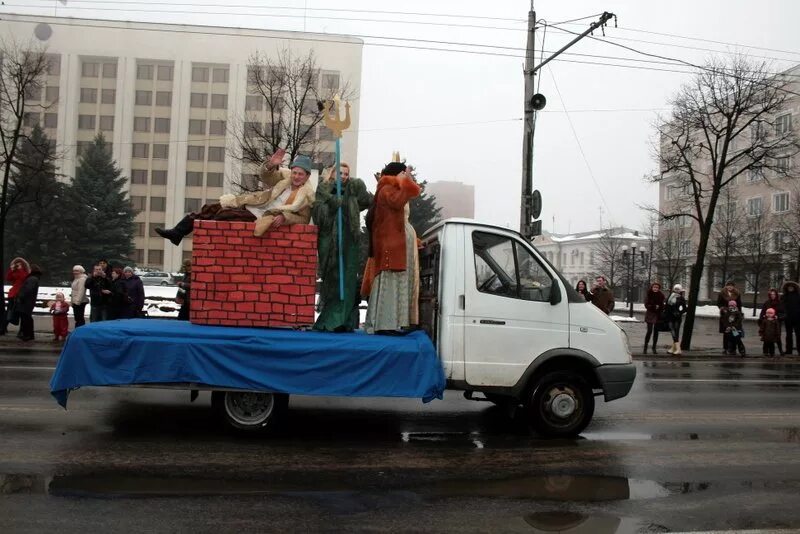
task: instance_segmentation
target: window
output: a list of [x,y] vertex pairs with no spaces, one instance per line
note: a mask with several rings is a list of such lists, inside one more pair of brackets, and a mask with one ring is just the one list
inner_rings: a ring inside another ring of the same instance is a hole
[[207,99],[208,95],[204,93],[191,93],[190,100],[190,106],[194,108],[207,108]]
[[166,197],[158,197],[152,196],[154,197],[150,197],[150,211],[161,212],[165,211],[166,205]]
[[780,230],[772,233],[771,248],[771,252],[781,252],[786,248],[790,241],[790,237],[787,231]]
[[93,143],[90,141],[77,141],[76,145],[77,155],[80,156],[84,155],[88,150],[89,148]]
[[82,77],[98,78],[99,73],[99,64],[92,62],[84,62],[82,65]]
[[212,74],[212,81],[215,83],[227,83],[229,80],[229,70],[226,68],[214,68]]
[[216,109],[227,109],[227,95],[223,94],[211,94],[211,108]]
[[131,184],[147,184],[147,170],[141,169],[131,169]]
[[339,73],[330,73],[328,74],[323,74],[322,78],[323,90],[332,91],[337,91],[339,88]]
[[789,209],[789,192],[781,192],[773,195],[773,203],[772,212],[778,213],[787,212]]
[[548,302],[553,281],[549,274],[530,252],[519,243],[503,236],[480,232],[474,232],[472,237],[476,274],[476,284],[478,291],[500,296],[533,301]]
[[208,162],[224,162],[225,158],[225,147],[208,147]]
[[154,266],[158,267],[162,267],[163,263],[163,250],[150,250],[148,253],[148,262],[149,266],[153,267]]
[[683,257],[687,257],[691,255],[692,242],[689,240],[684,240],[680,242],[679,249],[679,255]]
[[585,259],[584,252],[580,252],[580,264],[582,267],[585,263],[584,262]]
[[134,236],[137,237],[144,237],[145,227],[145,223],[138,222],[133,224],[135,224],[135,229]]
[[170,91],[156,91],[156,106],[168,107],[171,106],[172,94]]
[[262,131],[261,124],[257,122],[248,122],[250,121],[244,123],[244,133],[246,137],[256,137],[260,135]]
[[132,157],[137,158],[149,158],[149,145],[145,143],[133,143],[132,148]]
[[114,127],[114,116],[110,115],[102,115],[99,119],[99,131],[113,131]]
[[194,171],[187,171],[186,176],[186,186],[202,186],[203,184],[202,173]]
[[205,147],[203,146],[189,145],[187,149],[187,160],[194,161],[203,161],[205,153]]
[[173,81],[173,66],[165,65],[159,65],[157,68],[157,79],[160,81]]
[[47,74],[49,75],[56,76],[60,75],[60,55],[49,54],[46,56],[47,62]]
[[134,211],[140,212],[145,210],[145,205],[146,197],[142,196],[131,196],[131,204]]
[[775,163],[776,170],[781,173],[785,173],[788,172],[791,166],[791,158],[788,156],[784,157],[776,158]]
[[753,283],[755,279],[755,273],[750,273],[745,275],[745,293],[753,293],[756,291],[755,287]]
[[137,90],[135,94],[135,105],[143,105],[148,106],[152,104],[152,91],[147,91]]
[[203,119],[189,119],[189,135],[202,135],[206,133],[206,121]]
[[750,183],[758,182],[764,178],[763,167],[755,167],[750,169],[749,170],[747,180]]
[[39,123],[40,117],[39,113],[29,112],[25,112],[23,116],[23,125],[27,127],[33,127]]
[[55,86],[47,86],[45,92],[45,97],[46,101],[51,103],[56,102],[59,98],[59,87]]
[[259,111],[263,109],[263,104],[264,100],[261,95],[246,95],[245,110],[248,111]]
[[154,118],[154,133],[169,133],[170,131],[171,120],[168,118]]
[[168,159],[168,154],[169,144],[153,144],[152,149],[153,147],[152,154],[153,159]]
[[791,114],[788,113],[778,116],[775,121],[775,132],[778,136],[786,134],[791,131]]
[[207,175],[206,183],[208,187],[223,187],[223,174],[215,172],[208,172]]
[[334,136],[333,131],[324,126],[321,125],[319,129],[319,140],[330,141],[334,140]]
[[42,91],[40,86],[28,86],[25,91],[25,96],[27,100],[37,101],[41,100]]
[[167,181],[167,170],[153,170],[151,173],[151,185],[166,185]]
[[137,67],[137,79],[142,80],[152,80],[153,76],[154,66],[149,64],[138,64]]
[[95,130],[95,125],[96,117],[93,115],[79,115],[78,120],[78,128],[85,130]]
[[192,260],[192,252],[193,251],[184,249],[182,252],[182,261],[191,260]]
[[226,125],[225,121],[221,120],[209,120],[209,134],[214,135],[225,135],[225,129]]
[[762,197],[755,197],[747,200],[747,210],[748,216],[754,217],[762,214]]
[[103,78],[117,78],[117,63],[104,63],[102,66],[102,74]]
[[89,88],[81,88],[80,93],[80,103],[97,103],[97,90]]
[[784,272],[778,271],[773,271],[769,273],[769,286],[773,288],[781,288],[785,280]]
[[185,198],[185,208],[184,210],[186,213],[199,212],[202,205],[201,199],[195,198]]
[[192,67],[192,82],[208,82],[209,78],[209,69],[206,67]]
[[44,113],[44,128],[57,128],[57,122],[58,124],[57,117],[58,117],[56,113]]
[[101,89],[101,104],[115,104],[115,93],[116,93],[114,89]]
[[134,117],[134,132],[150,132],[150,117]]

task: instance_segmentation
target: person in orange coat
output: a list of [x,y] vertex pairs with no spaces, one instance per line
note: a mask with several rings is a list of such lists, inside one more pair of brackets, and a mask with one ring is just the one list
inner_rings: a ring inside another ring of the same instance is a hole
[[417,323],[417,304],[415,295],[418,290],[417,240],[416,233],[407,218],[407,203],[419,195],[422,190],[409,174],[404,163],[392,162],[383,169],[372,206],[367,215],[367,227],[370,238],[370,251],[362,285],[362,296],[368,297],[369,303],[364,327],[368,334],[381,333],[389,334],[401,332]]

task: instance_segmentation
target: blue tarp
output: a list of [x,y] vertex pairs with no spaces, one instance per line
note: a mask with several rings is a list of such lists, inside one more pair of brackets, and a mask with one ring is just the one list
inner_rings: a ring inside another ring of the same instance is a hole
[[94,323],[78,328],[68,337],[50,384],[52,394],[64,408],[71,390],[84,386],[197,383],[210,386],[305,395],[338,396],[416,397],[428,401],[442,397],[446,378],[430,339],[421,330],[404,336],[368,335],[362,332],[342,334],[297,331],[286,329],[267,329],[203,326],[172,320],[132,319]]

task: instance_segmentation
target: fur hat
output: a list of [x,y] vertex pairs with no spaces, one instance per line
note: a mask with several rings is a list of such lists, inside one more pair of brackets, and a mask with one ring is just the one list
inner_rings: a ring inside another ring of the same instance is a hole
[[677,293],[681,293],[685,290],[684,289],[680,284],[675,284],[673,287],[673,292]]
[[728,302],[728,306],[730,307],[734,307],[734,308],[738,307],[736,300],[731,300]]
[[72,269],[73,272],[78,272],[82,274],[85,274],[85,270],[83,266],[79,265],[74,265]]
[[399,162],[391,162],[385,166],[381,173],[383,175],[392,176],[396,176],[402,172],[406,170],[406,164]]
[[312,169],[312,163],[311,159],[307,156],[303,155],[298,155],[291,164],[290,168],[298,167],[306,171],[306,173],[310,174]]

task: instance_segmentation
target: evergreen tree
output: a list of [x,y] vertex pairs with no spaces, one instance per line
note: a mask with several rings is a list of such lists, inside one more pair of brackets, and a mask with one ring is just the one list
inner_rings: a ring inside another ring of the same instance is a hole
[[77,261],[89,270],[92,264],[98,260],[104,258],[111,262],[125,260],[133,250],[134,218],[135,214],[127,193],[123,188],[127,181],[111,156],[109,146],[99,133],[80,158],[75,177],[69,190],[70,203],[73,219],[68,229],[70,243]]
[[66,186],[56,179],[54,162],[55,150],[40,127],[36,125],[20,145],[8,192],[9,209],[6,222],[5,259],[20,256],[32,263],[36,263],[43,267],[45,279],[56,283],[70,278],[71,258],[69,253],[70,247],[65,230],[65,219],[69,214],[66,197]]
[[418,183],[422,188],[422,193],[417,197],[410,201],[410,210],[409,221],[414,228],[419,238],[430,228],[441,220],[441,207],[437,206],[435,196],[426,194],[424,189],[428,181],[423,181]]

